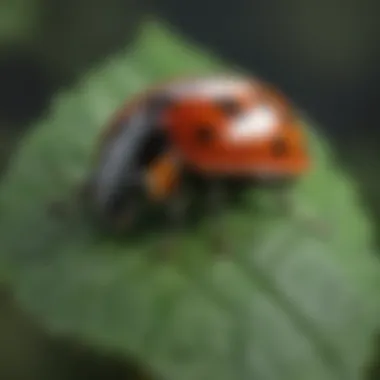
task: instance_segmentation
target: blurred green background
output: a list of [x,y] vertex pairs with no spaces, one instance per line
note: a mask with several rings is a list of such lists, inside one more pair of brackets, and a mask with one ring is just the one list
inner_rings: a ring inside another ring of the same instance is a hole
[[[3,170],[30,125],[46,113],[53,95],[62,88],[72,86],[92,67],[113,53],[133,42],[141,31],[147,18],[159,17],[176,26],[179,31],[195,42],[225,59],[278,85],[292,97],[296,103],[316,120],[336,148],[337,158],[356,177],[364,202],[376,220],[380,220],[380,182],[378,178],[380,137],[378,122],[378,110],[380,67],[380,26],[378,22],[380,3],[370,0],[238,0],[234,1],[202,0],[181,1],[175,0],[68,0],[64,2],[51,0],[5,0],[0,3],[0,163]],[[53,342],[14,306],[8,292],[4,290],[0,298],[0,379],[10,380],[59,379],[139,379],[134,369],[114,359],[105,358],[66,342]]]

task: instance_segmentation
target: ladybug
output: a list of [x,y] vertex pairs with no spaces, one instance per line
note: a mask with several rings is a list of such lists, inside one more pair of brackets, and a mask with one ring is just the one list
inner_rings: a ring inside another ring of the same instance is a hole
[[205,203],[210,205],[217,202],[226,184],[239,183],[249,184],[271,180],[288,180],[297,178],[309,169],[310,160],[304,133],[289,101],[280,93],[269,85],[255,78],[227,74],[211,77],[181,78],[154,87],[124,105],[102,134],[95,155],[95,162],[88,184],[89,194],[88,199],[95,214],[113,228],[128,229],[149,208],[158,205],[165,209],[176,225],[189,206],[184,193],[184,186],[191,178],[214,189]]

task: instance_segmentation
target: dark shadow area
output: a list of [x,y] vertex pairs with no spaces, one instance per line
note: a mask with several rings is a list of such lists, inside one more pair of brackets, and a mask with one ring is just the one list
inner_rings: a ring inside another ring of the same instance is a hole
[[70,379],[93,380],[158,380],[152,376],[148,369],[143,368],[133,361],[126,361],[124,357],[108,354],[102,354],[70,341],[55,340],[50,337],[16,306],[10,294],[5,288],[0,287],[0,332],[1,336],[0,349],[0,378],[6,380],[65,380]]
[[376,338],[376,341],[374,353],[371,361],[368,367],[367,368],[366,373],[365,380],[376,380],[380,379],[380,334],[379,332]]
[[[117,240],[121,242],[134,244],[144,240],[145,236],[160,234],[168,234],[173,235],[182,229],[191,230],[196,229],[200,222],[208,217],[217,218],[230,210],[247,211],[255,210],[257,213],[261,208],[260,199],[251,198],[252,190],[257,191],[264,190],[270,192],[274,203],[296,182],[297,178],[276,178],[263,180],[249,177],[235,178],[217,176],[211,179],[185,169],[182,174],[180,188],[166,201],[154,203],[147,195],[144,189],[140,189],[136,192],[133,184],[120,183],[120,187],[109,200],[108,206],[102,207],[98,203],[89,184],[78,203],[79,214],[75,214],[76,221],[82,218],[85,224],[94,231],[93,236],[97,236],[101,239]],[[75,225],[71,215],[66,212],[67,208],[64,202],[58,207],[48,208],[49,214],[57,220],[71,226]],[[286,207],[280,213],[289,211]],[[117,207],[113,208],[116,201]]]
[[72,0],[63,2],[57,1],[44,1],[40,8],[42,13],[39,37],[34,43],[27,46],[20,44],[16,47],[0,46],[0,122],[12,128],[26,128],[28,123],[40,117],[43,110],[47,108],[48,104],[54,93],[62,87],[69,86],[100,61],[133,41],[139,27],[144,8],[143,3],[136,0],[111,0],[107,1],[99,0],[92,1],[86,0],[76,1]]
[[0,45],[0,174],[2,174],[26,131],[49,110],[51,100],[58,91],[74,85],[88,71],[110,55],[125,47],[134,40],[145,12],[144,1],[136,0],[81,0],[57,1],[43,0],[40,7],[42,11],[39,38],[33,43],[26,46],[17,43],[17,47]]
[[63,2],[59,1],[43,0],[42,7],[42,26],[43,32],[37,49],[49,65],[60,74],[62,84],[67,85],[79,78],[85,72],[96,64],[121,48],[125,48],[134,38],[139,31],[139,27],[145,12],[145,1],[135,0],[70,0]]
[[158,380],[158,377],[153,377],[149,370],[143,368],[136,363],[131,361],[125,360],[125,357],[121,357],[97,353],[92,350],[81,345],[70,342],[62,342],[58,343],[54,342],[53,347],[54,353],[64,365],[64,370],[68,372],[67,378],[87,380]]
[[42,111],[46,108],[51,96],[54,85],[54,79],[49,73],[48,68],[31,53],[27,51],[19,51],[10,49],[2,52],[0,60],[0,120],[6,124],[12,125],[16,128],[21,125],[29,122],[40,115]]
[[33,52],[27,49],[23,50],[19,48],[3,47],[0,51],[0,160],[0,176],[2,175],[12,155],[16,150],[29,124],[47,111],[52,96],[57,85],[57,81],[49,67]]

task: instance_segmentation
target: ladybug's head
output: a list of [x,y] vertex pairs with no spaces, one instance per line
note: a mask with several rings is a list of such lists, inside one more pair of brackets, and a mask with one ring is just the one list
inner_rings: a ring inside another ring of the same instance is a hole
[[146,217],[145,213],[149,211],[152,203],[159,203],[169,197],[175,178],[174,171],[175,166],[171,156],[168,152],[168,145],[166,136],[161,128],[145,112],[141,119],[137,114],[128,119],[122,120],[123,125],[101,145],[100,154],[92,178],[91,190],[93,210],[99,218],[114,229],[126,229]]

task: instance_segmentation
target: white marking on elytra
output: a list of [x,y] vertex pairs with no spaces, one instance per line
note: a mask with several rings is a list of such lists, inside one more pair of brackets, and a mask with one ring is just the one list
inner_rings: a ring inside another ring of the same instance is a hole
[[275,109],[266,105],[255,106],[255,108],[239,116],[230,125],[228,131],[228,138],[237,141],[266,138],[272,135],[277,130],[279,121],[278,115],[276,113]]
[[221,77],[199,78],[178,83],[173,84],[167,88],[167,93],[178,98],[185,97],[207,97],[216,98],[228,95],[232,96],[244,94],[250,89],[250,85],[244,78],[234,77],[225,77]]

